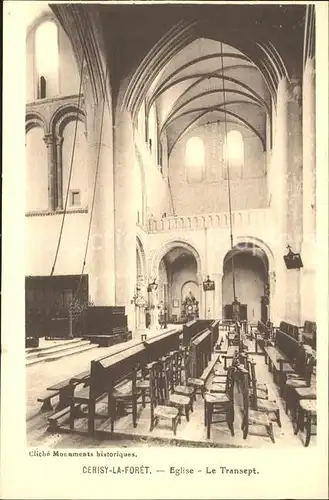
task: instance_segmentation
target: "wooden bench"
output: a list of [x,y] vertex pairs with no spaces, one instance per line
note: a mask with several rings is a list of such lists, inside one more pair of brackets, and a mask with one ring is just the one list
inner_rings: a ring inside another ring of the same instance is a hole
[[189,346],[194,338],[206,329],[210,327],[210,325],[214,322],[211,320],[193,320],[183,325],[183,345],[185,346]]
[[[74,389],[77,384],[85,383],[83,384],[88,386],[88,380],[90,376],[90,369],[85,371],[62,381],[60,381],[47,388],[47,390],[53,393],[48,395],[47,394],[43,397],[38,398],[38,401],[42,402],[47,399],[55,397],[57,395],[61,396],[56,411],[60,411],[61,409],[69,406],[70,404],[72,392],[72,388]],[[107,355],[109,356],[127,350],[131,346],[127,347],[125,344],[121,349],[112,354]],[[46,402],[45,407],[51,409]],[[136,340],[136,344],[138,343]]]
[[316,322],[305,320],[304,325],[300,330],[304,343],[311,346],[314,349],[316,349]]
[[[134,366],[144,366],[148,363],[157,360],[165,353],[178,348],[180,330],[171,330],[171,331],[163,333],[143,342],[139,342],[134,345],[113,354],[101,357],[91,362],[90,376],[86,385],[85,380],[78,377],[70,379],[78,382],[70,386],[71,391],[69,395],[65,393],[65,405],[69,400],[69,407],[67,412],[61,410],[49,419],[49,429],[58,428],[57,423],[60,419],[69,414],[70,427],[73,431],[75,418],[82,415],[88,419],[88,433],[95,433],[95,418],[108,418],[108,415],[102,415],[96,414],[96,403],[101,399],[108,396],[108,408],[111,400],[111,392],[121,383],[129,379]],[[81,413],[81,407],[85,407],[86,413]],[[84,384],[84,387],[80,388],[76,386]]]
[[268,341],[270,341],[271,337],[271,332],[272,334],[271,328],[261,321],[258,321],[257,328],[255,332],[255,352],[258,353],[258,348],[259,346],[262,351],[264,351],[264,347],[266,346]]
[[60,392],[59,391],[55,391],[51,393],[48,392],[44,394],[46,395],[40,396],[37,399],[38,402],[42,402],[41,411],[44,412],[51,411],[53,408],[51,403],[51,399],[55,398],[55,397],[59,396]]
[[212,337],[212,333],[210,329],[207,329],[191,342],[189,357],[188,364],[189,362],[189,371],[190,377],[195,378],[199,378],[207,366],[211,359],[212,353],[212,347],[211,343]]
[[286,377],[287,374],[294,373],[294,368],[289,362],[289,360],[282,351],[271,345],[269,345],[264,347],[265,358],[265,362],[268,366],[269,372],[273,374],[274,381],[279,385],[281,393],[282,392]]
[[47,388],[48,391],[53,391],[53,394],[49,397],[53,397],[55,394],[59,395],[59,402],[56,410],[59,411],[67,407],[71,404],[71,399],[73,395],[74,389],[77,385],[82,383],[86,386],[89,382],[90,376],[90,371],[88,370],[83,372],[63,381],[61,381]]
[[222,355],[222,357],[224,360],[224,369],[227,370],[227,361],[233,359],[233,358],[235,354],[238,350],[238,347],[234,346],[230,346],[225,354]]

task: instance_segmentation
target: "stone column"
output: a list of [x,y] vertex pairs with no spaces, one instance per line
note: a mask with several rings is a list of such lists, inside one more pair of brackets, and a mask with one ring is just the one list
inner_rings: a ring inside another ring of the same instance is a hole
[[56,139],[56,162],[57,170],[56,168],[57,178],[57,209],[62,210],[63,208],[63,183],[62,160],[62,151],[63,137],[57,136]]
[[51,133],[44,136],[44,141],[46,145],[47,149],[48,165],[48,193],[49,211],[54,211],[56,204],[56,181],[54,161],[54,139]]
[[281,318],[277,316],[277,306],[276,301],[277,297],[276,290],[276,272],[271,270],[268,274],[269,294],[269,301],[268,312],[269,318],[276,326],[281,320]]
[[206,304],[205,293],[203,289],[203,281],[201,273],[197,273],[197,281],[199,288],[199,319],[203,319],[207,318],[206,311]]
[[[293,79],[289,85],[288,114],[288,166],[286,212],[287,222],[287,241],[291,246],[293,252],[301,252],[301,247],[303,231],[303,197],[302,193],[303,185],[303,163],[302,124],[302,105],[301,82]],[[286,312],[286,319],[295,324],[299,325],[300,321],[300,269],[286,270],[286,288],[285,292]]]
[[90,236],[87,257],[87,263],[89,278],[89,296],[96,306],[115,306],[115,285],[114,246],[114,201],[113,178],[113,131],[111,110],[106,102],[104,109],[102,100],[97,106],[93,107],[92,102],[86,98],[88,150],[89,154],[88,185],[88,222],[91,218]]
[[278,84],[274,140],[272,152],[271,167],[273,171],[271,178],[273,217],[275,223],[277,236],[273,241],[273,253],[275,254],[276,266],[276,274],[277,286],[280,291],[276,301],[276,310],[277,320],[281,320],[285,318],[286,310],[286,301],[285,297],[286,281],[286,268],[283,260],[283,256],[286,250],[287,240],[287,187],[288,165],[288,83],[285,77]]
[[304,266],[301,271],[301,320],[302,324],[306,320],[316,320],[316,267],[315,263],[316,253],[316,149],[315,110],[315,74],[314,59],[307,59],[304,70],[303,81],[303,137],[305,140],[303,142],[303,233],[302,256]]
[[131,304],[131,300],[133,296],[136,273],[136,258],[135,254],[136,242],[135,204],[134,191],[134,178],[133,171],[135,156],[133,129],[131,114],[126,110],[116,112],[115,133],[114,137],[115,143],[114,157],[115,161],[115,275],[115,289],[116,305],[121,305],[126,307],[126,312],[128,315],[128,323],[131,329],[135,323],[134,318],[134,308]]
[[138,330],[143,331],[146,329],[145,313],[145,309],[148,303],[146,285],[145,287],[146,280],[145,276],[139,275],[137,278],[137,288],[138,286],[137,298],[135,302],[136,307],[136,311],[137,321],[136,320]]
[[223,308],[222,299],[222,282],[223,274],[221,273],[214,273],[213,275],[213,279],[215,283],[214,300],[214,309],[213,307],[214,315],[214,319],[222,319],[223,315],[222,308]]

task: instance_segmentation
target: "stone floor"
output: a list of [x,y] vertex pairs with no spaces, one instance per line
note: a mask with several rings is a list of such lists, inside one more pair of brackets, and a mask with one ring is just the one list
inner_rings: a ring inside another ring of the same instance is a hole
[[[211,430],[211,439],[207,440],[204,422],[204,405],[203,400],[199,394],[188,423],[184,416],[177,428],[176,438],[166,422],[160,422],[151,433],[149,429],[150,423],[150,414],[149,405],[144,409],[139,405],[137,428],[133,428],[131,415],[120,417],[115,423],[115,433],[111,435],[109,422],[107,418],[96,421],[97,437],[91,437],[87,435],[86,419],[77,419],[75,428],[77,433],[50,434],[46,429],[48,413],[40,413],[40,404],[36,401],[39,394],[44,392],[47,386],[52,383],[69,377],[73,373],[78,373],[87,369],[91,359],[95,358],[94,352],[80,354],[44,364],[27,367],[27,436],[28,444],[32,446],[44,446],[53,448],[92,447],[127,447],[172,446],[195,447],[272,448],[302,447],[302,434],[295,436],[290,419],[285,413],[280,396],[266,365],[262,355],[254,355],[258,382],[267,382],[269,389],[270,399],[276,400],[280,408],[282,427],[278,427],[277,423],[273,422],[275,441],[274,445],[262,428],[251,428],[246,440],[242,438],[240,400],[235,401],[235,434],[233,438],[225,422],[213,424]],[[119,349],[120,345],[101,349],[98,357]],[[100,402],[96,410],[100,413],[106,413],[106,402]],[[310,447],[316,445],[316,436],[312,436]],[[127,347],[139,341],[138,339],[125,344]],[[63,430],[68,428],[64,421]],[[213,355],[213,363],[218,355]]]

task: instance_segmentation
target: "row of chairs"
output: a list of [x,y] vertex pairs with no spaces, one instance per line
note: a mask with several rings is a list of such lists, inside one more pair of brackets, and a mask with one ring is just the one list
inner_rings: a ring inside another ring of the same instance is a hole
[[193,405],[198,389],[203,393],[204,385],[204,380],[189,377],[189,347],[181,347],[177,350],[167,353],[156,361],[143,366],[137,366],[133,368],[131,386],[126,392],[116,389],[109,395],[109,415],[111,419],[111,430],[114,431],[114,423],[122,407],[132,408],[133,426],[137,427],[137,406],[140,402],[145,409],[146,404],[150,404],[150,430],[151,432],[161,419],[171,421],[172,429],[176,436],[177,426],[184,415],[189,422],[190,412],[193,412]]
[[[205,419],[204,423],[207,428],[207,437],[209,440],[211,433],[211,424],[219,422],[223,422],[223,415],[227,424],[232,436],[234,435],[235,399],[236,394],[242,395],[242,423],[241,428],[243,432],[243,438],[246,439],[249,433],[250,426],[260,426],[265,428],[266,434],[274,444],[273,419],[281,428],[280,411],[276,401],[269,400],[269,393],[266,384],[259,383],[256,377],[255,362],[246,351],[240,352],[237,351],[234,356],[231,365],[226,372],[219,361],[214,367],[212,382],[204,396],[205,404]],[[220,415],[220,419],[216,420],[216,415]]]
[[306,353],[306,357],[304,375],[296,373],[287,374],[284,389],[285,408],[286,414],[290,413],[295,434],[298,434],[299,430],[306,431],[304,446],[308,446],[310,442],[313,427],[316,427],[317,422],[316,399],[316,389],[315,378],[313,375],[313,371],[316,361],[312,348],[308,346],[304,346]]

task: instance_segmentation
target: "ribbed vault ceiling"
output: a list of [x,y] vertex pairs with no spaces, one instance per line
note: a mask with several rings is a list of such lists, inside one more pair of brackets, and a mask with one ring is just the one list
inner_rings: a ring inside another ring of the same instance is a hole
[[265,150],[266,117],[270,110],[271,103],[269,91],[260,71],[244,54],[232,47],[220,42],[205,38],[199,38],[185,47],[166,65],[154,81],[148,92],[146,100],[148,112],[154,104],[157,110],[158,122],[160,133],[166,133],[170,152],[176,143],[186,132],[203,124],[215,122],[228,122],[241,125],[259,137]]

